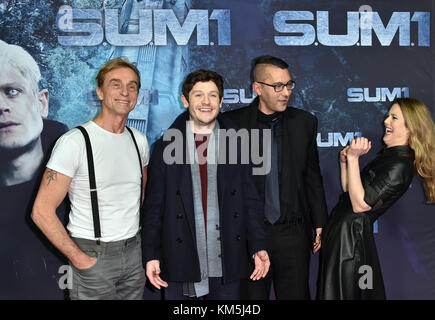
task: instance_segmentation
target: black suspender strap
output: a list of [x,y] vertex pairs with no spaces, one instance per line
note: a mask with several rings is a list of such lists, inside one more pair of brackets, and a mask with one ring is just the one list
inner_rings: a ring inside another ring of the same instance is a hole
[[[126,128],[129,132],[133,140],[134,144],[136,148],[137,153],[140,167],[141,177],[140,199],[140,209],[141,209],[142,205],[143,195],[142,197],[143,185],[143,169],[141,157],[138,146],[136,140],[132,131],[129,127],[126,126]],[[141,228],[142,224],[142,215],[141,210],[139,212],[140,221],[139,219],[139,228]]]
[[[91,202],[93,217],[94,233],[98,246],[100,243],[101,233],[99,213],[95,174],[95,170],[94,166],[92,149],[89,136],[87,132],[84,127],[78,125],[77,129],[81,131],[85,139],[87,158],[89,175],[89,179]],[[143,176],[143,171],[142,162],[138,146],[132,130],[126,126],[126,128],[130,134],[133,140],[137,153],[139,161],[141,176],[140,199],[140,209],[142,205]],[[142,215],[140,211],[139,213],[140,218],[139,229],[142,225]]]
[[88,166],[89,175],[90,193],[92,209],[93,217],[94,231],[94,235],[97,241],[97,244],[100,244],[101,232],[100,225],[99,210],[98,205],[96,185],[95,172],[94,166],[92,149],[88,133],[81,125],[76,128],[81,131],[84,137],[86,145],[86,149]]

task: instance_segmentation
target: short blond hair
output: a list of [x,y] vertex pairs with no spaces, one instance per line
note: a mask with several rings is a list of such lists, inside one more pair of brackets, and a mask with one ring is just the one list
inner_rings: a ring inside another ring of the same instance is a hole
[[23,77],[28,80],[33,90],[34,90],[36,94],[39,90],[38,86],[41,79],[41,75],[40,70],[38,65],[32,56],[25,50],[21,47],[16,45],[9,44],[1,40],[0,41],[0,63],[3,65],[9,65],[13,67],[18,70]]
[[102,88],[106,74],[111,71],[118,68],[129,68],[134,71],[138,78],[138,90],[139,90],[141,86],[140,77],[140,73],[135,64],[129,62],[127,58],[123,57],[124,58],[117,58],[110,60],[104,65],[101,67],[96,77],[97,83],[99,88]]

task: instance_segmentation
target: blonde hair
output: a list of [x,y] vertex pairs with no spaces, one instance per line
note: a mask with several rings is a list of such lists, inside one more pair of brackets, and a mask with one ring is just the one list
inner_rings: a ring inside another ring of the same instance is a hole
[[418,173],[424,180],[424,186],[427,198],[427,203],[435,203],[435,126],[430,112],[426,106],[421,101],[411,98],[398,98],[393,101],[393,104],[397,103],[400,107],[404,117],[406,125],[410,132],[409,141],[409,147],[413,150],[415,155],[414,166]]
[[31,86],[35,93],[39,92],[38,91],[38,84],[41,79],[41,75],[39,67],[33,57],[26,51],[22,47],[15,45],[9,44],[1,40],[0,41],[0,63],[4,65],[8,65],[13,67],[17,69],[24,78],[28,80]]
[[123,58],[116,58],[108,61],[105,65],[101,67],[96,77],[98,87],[102,88],[106,74],[111,71],[118,68],[129,68],[134,71],[138,78],[138,88],[139,90],[141,86],[140,77],[140,73],[136,65],[128,61],[129,60],[125,57],[121,57]]

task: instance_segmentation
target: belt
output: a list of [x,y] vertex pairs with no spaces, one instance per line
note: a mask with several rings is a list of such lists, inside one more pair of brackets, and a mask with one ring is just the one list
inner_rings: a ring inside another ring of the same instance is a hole
[[140,231],[136,235],[130,238],[116,241],[111,241],[107,242],[101,241],[99,243],[95,240],[86,239],[70,237],[81,249],[94,249],[98,248],[98,251],[104,252],[116,250],[125,248],[133,244],[140,243]]

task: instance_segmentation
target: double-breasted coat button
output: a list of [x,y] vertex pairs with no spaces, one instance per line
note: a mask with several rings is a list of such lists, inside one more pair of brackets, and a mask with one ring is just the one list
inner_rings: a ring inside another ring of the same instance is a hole
[[180,191],[178,189],[176,192],[177,197],[178,196],[180,195]]
[[236,241],[237,239],[239,241],[241,238],[240,234],[239,236],[238,234],[236,237]]
[[232,196],[236,195],[236,190],[232,190],[231,195],[234,195]]
[[234,212],[233,216],[234,218],[238,218],[239,217],[239,213],[238,212]]
[[177,243],[181,244],[183,242],[181,238],[178,238],[176,239]]
[[183,218],[183,214],[179,213],[178,213],[176,217],[178,219],[182,219]]

